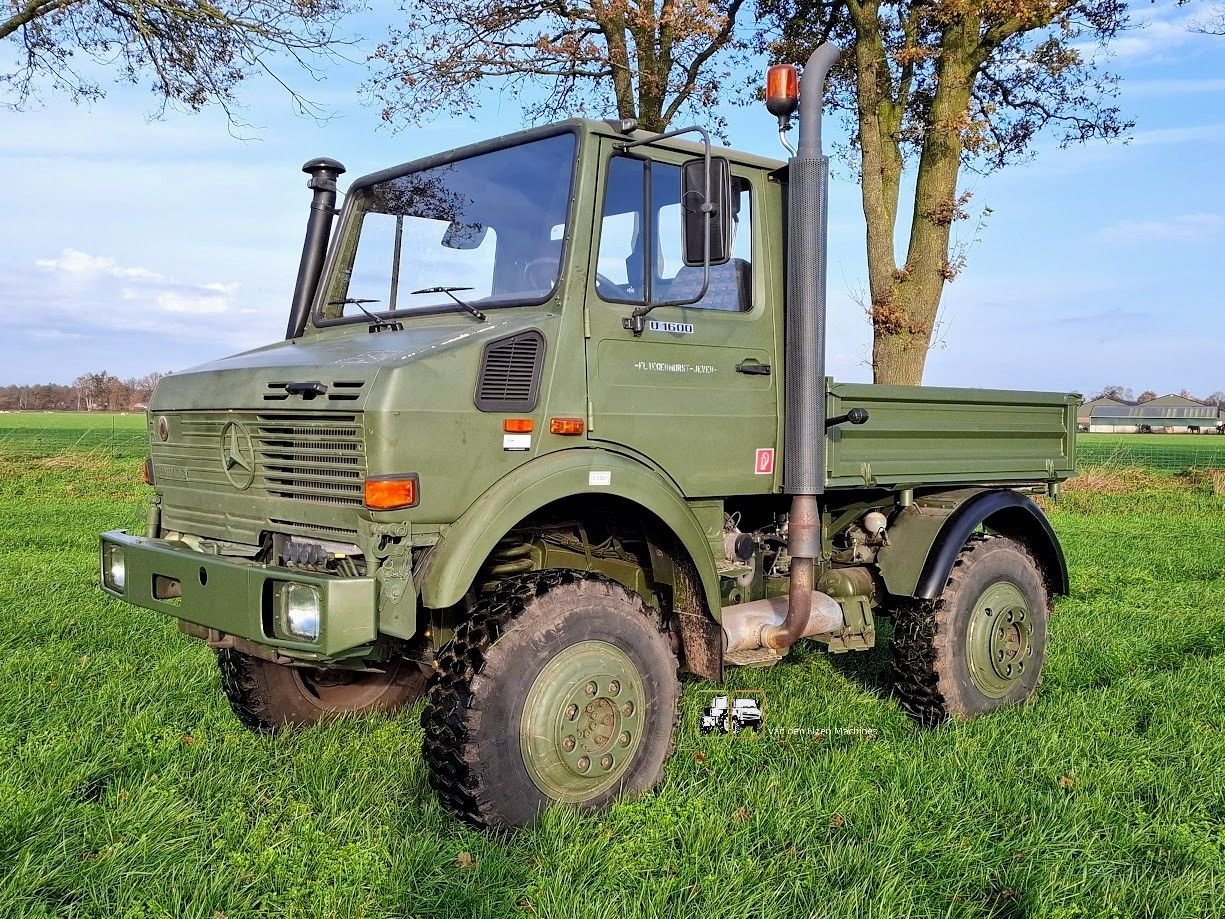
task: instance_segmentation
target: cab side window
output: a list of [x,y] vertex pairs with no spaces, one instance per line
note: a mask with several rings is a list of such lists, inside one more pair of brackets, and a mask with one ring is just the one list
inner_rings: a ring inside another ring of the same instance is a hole
[[[702,286],[703,268],[683,265],[682,246],[681,169],[675,165],[619,156],[611,160],[600,229],[596,289],[603,300],[640,304],[687,300],[697,295]],[[751,188],[747,180],[733,176],[732,198],[732,257],[726,264],[710,266],[710,279],[705,295],[691,307],[729,311],[746,311],[752,308]]]

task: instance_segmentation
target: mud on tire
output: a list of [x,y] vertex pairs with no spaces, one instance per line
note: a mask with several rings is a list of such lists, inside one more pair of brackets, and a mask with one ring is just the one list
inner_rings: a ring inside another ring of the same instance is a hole
[[1019,542],[1001,537],[976,537],[960,552],[941,597],[930,601],[908,601],[896,610],[892,642],[894,691],[902,709],[924,726],[933,726],[951,718],[963,720],[1028,700],[1037,688],[1044,659],[1049,598],[1047,588],[1036,561]]
[[[424,729],[423,751],[431,784],[446,810],[477,828],[522,826],[533,822],[544,808],[560,799],[583,807],[601,807],[623,794],[640,793],[656,785],[672,749],[679,702],[678,663],[658,617],[638,596],[606,577],[569,570],[549,570],[507,578],[481,600],[438,655],[421,721]],[[593,777],[606,761],[609,787],[594,787],[573,763],[585,755]],[[611,679],[598,663],[600,649],[607,651],[624,676]],[[594,658],[574,658],[594,647]],[[582,695],[598,682],[597,692]]]

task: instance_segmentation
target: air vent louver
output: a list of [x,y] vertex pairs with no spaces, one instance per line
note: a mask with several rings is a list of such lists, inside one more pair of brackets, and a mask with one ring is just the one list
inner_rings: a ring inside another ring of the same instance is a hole
[[475,398],[476,408],[488,412],[528,412],[535,409],[538,397],[539,382],[544,353],[544,338],[538,331],[532,330],[492,341],[486,345],[482,357]]

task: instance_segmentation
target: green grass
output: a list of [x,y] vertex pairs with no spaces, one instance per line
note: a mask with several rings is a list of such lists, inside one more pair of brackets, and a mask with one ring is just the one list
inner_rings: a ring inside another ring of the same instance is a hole
[[1077,440],[1077,458],[1080,465],[1138,467],[1170,472],[1182,472],[1190,469],[1225,468],[1225,436],[1217,434],[1079,434]]
[[1033,705],[929,732],[916,730],[886,695],[882,653],[833,658],[806,648],[775,669],[732,671],[732,686],[765,690],[772,733],[761,739],[702,736],[696,726],[711,686],[687,682],[678,745],[660,792],[596,815],[552,810],[536,828],[500,839],[472,833],[448,819],[431,797],[419,754],[418,713],[355,720],[270,739],[253,737],[237,725],[220,693],[211,653],[164,618],[108,599],[94,586],[98,530],[143,525],[138,455],[113,457],[96,447],[44,457],[13,433],[0,446],[0,758],[0,915],[8,917],[489,916],[978,916],[1220,916],[1225,854],[1225,503],[1205,485],[1170,477],[1141,477],[1139,489],[1110,494],[1069,491],[1051,513],[1072,565],[1073,595],[1057,605],[1042,693]]

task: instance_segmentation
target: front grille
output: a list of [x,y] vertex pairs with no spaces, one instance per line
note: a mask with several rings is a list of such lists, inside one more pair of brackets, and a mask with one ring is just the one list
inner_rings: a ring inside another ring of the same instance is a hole
[[[153,439],[154,476],[169,487],[177,484],[228,494],[243,492],[254,497],[265,496],[330,505],[361,505],[366,466],[362,414],[289,412],[241,413],[170,412],[172,434],[169,442],[163,444]],[[241,478],[232,471],[227,476],[226,447],[221,441],[227,424],[239,424],[250,438],[254,467],[249,486],[237,489],[231,478]]]
[[330,415],[325,420],[309,414],[260,415],[253,435],[258,461],[257,470],[269,495],[328,504],[362,505],[366,458],[357,415]]

